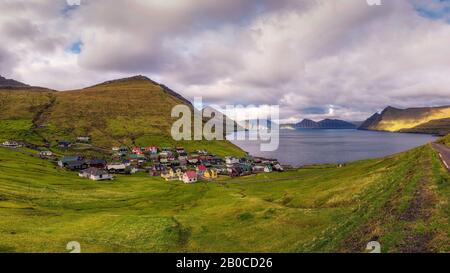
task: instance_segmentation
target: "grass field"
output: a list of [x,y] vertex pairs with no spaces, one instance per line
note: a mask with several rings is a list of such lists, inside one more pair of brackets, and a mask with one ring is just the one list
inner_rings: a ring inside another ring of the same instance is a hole
[[0,148],[0,252],[65,252],[68,241],[79,241],[83,252],[335,252],[363,252],[368,241],[379,240],[384,252],[401,252],[450,251],[449,206],[449,175],[443,167],[434,151],[427,145],[408,152],[382,159],[374,159],[351,163],[339,169],[332,164],[277,174],[264,174],[236,179],[222,178],[217,182],[185,185],[180,182],[167,182],[142,174],[118,177],[115,181],[98,183],[78,178],[76,174],[58,169],[51,163],[17,151]]

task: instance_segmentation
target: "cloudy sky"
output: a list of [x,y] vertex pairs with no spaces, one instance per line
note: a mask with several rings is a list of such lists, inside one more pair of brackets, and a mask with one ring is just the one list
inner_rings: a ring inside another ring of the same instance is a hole
[[369,5],[367,0],[133,0],[81,0],[80,5],[70,5],[74,0],[0,0],[0,75],[19,80],[29,84],[49,87],[61,90],[76,89],[111,79],[142,74],[165,84],[191,100],[196,96],[202,96],[207,103],[256,105],[280,104],[282,119],[296,121],[302,118],[342,118],[350,120],[361,120],[389,105],[399,107],[430,106],[450,104],[450,0],[382,0],[382,5]]

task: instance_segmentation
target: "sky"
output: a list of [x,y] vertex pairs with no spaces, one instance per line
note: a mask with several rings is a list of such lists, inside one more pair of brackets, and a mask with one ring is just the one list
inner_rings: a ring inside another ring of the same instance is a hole
[[0,75],[34,85],[63,90],[78,89],[108,80],[136,75],[144,75],[168,86],[192,101],[196,97],[202,97],[205,104],[231,105],[279,105],[281,118],[285,122],[297,122],[304,118],[318,120],[326,118],[339,118],[353,121],[362,120],[388,106],[404,108],[411,107],[450,105],[450,0],[381,0],[381,5],[369,5],[367,0],[170,0],[0,0]]

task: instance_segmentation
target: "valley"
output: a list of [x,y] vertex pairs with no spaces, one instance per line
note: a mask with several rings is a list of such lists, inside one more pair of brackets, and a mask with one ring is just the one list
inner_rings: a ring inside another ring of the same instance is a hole
[[166,182],[143,173],[131,176],[118,176],[114,182],[94,182],[83,179],[48,162],[13,149],[0,148],[0,252],[64,252],[68,241],[79,241],[84,252],[318,252],[363,252],[368,241],[379,240],[385,252],[407,251],[412,243],[413,250],[450,252],[448,220],[449,212],[449,174],[429,144],[410,151],[384,158],[359,161],[340,167],[336,165],[320,165],[281,173],[261,174],[233,179],[222,177],[216,181],[186,185],[181,182]]

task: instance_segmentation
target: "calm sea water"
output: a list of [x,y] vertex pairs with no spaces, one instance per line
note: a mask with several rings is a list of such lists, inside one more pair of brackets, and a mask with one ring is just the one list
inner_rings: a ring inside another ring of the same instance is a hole
[[371,158],[383,157],[407,150],[435,140],[436,138],[430,135],[416,134],[407,134],[365,131],[355,130],[312,130],[305,129],[296,131],[288,130],[282,130],[280,134],[280,144],[278,150],[273,152],[260,152],[260,143],[257,141],[231,141],[254,156],[260,156],[268,158],[277,158],[280,162],[294,166],[299,166],[312,164],[335,163],[340,163]]

